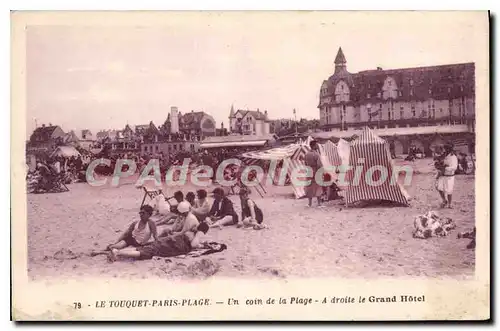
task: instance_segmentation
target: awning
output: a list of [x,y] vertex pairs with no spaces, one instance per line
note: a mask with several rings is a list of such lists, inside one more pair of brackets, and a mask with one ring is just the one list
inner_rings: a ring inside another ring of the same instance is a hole
[[52,153],[51,157],[58,156],[66,157],[67,158],[73,156],[79,156],[81,155],[74,147],[70,146],[60,146],[56,148],[56,150]]
[[[459,133],[470,132],[468,126],[462,124],[460,125],[432,126],[416,127],[385,128],[370,130],[375,134],[384,137],[384,136],[413,135],[434,134]],[[361,134],[362,128],[357,129],[353,129],[345,131],[328,131],[311,133],[311,136],[315,139],[347,138]]]
[[250,159],[269,160],[282,160],[287,157],[291,157],[299,146],[299,144],[291,144],[289,145],[275,148],[262,151],[257,151],[247,152],[240,155],[244,158]]
[[247,147],[251,146],[260,147],[265,145],[267,141],[268,140],[260,140],[256,141],[246,141],[240,142],[236,141],[230,142],[224,142],[204,143],[200,144],[200,148],[204,149],[211,148],[235,147]]

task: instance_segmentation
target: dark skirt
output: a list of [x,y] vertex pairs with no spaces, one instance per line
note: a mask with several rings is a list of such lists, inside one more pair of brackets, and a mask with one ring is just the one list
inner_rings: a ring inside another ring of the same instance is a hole
[[[260,224],[263,222],[263,213],[261,209],[254,203],[255,209],[255,214],[257,223]],[[247,217],[251,217],[251,214],[250,209],[247,205],[246,207],[242,207],[242,220]]]
[[191,245],[189,239],[184,235],[177,235],[172,237],[160,238],[159,241],[148,244],[137,249],[140,253],[140,259],[151,259],[153,256],[168,257],[176,256],[186,254],[191,251]]

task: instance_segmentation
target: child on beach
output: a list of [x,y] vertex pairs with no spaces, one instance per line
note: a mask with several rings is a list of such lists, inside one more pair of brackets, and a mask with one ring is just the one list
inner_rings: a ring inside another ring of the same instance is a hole
[[263,214],[261,209],[256,205],[254,201],[249,198],[250,191],[247,187],[242,187],[239,193],[241,204],[241,221],[237,223],[237,227],[241,227],[243,226],[248,227],[252,227],[256,230],[263,229],[264,225],[262,224],[263,220]]
[[153,208],[148,205],[143,205],[139,210],[140,220],[132,222],[127,228],[124,233],[121,234],[115,243],[108,245],[105,251],[93,252],[91,255],[107,254],[111,249],[122,249],[130,246],[135,247],[139,247],[145,245],[150,239],[152,237],[156,240],[158,240],[157,230],[156,225],[150,218],[153,212]]

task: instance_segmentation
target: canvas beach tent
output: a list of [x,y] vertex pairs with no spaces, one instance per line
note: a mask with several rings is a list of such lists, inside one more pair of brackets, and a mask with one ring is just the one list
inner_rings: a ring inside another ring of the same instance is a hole
[[261,161],[282,160],[293,155],[296,150],[300,144],[289,144],[291,145],[282,146],[265,150],[259,150],[247,152],[241,154],[241,158],[247,165],[251,165],[260,163]]
[[349,164],[350,145],[347,141],[343,139],[339,139],[339,140],[336,147],[337,147],[337,151],[342,162],[342,164],[347,165]]
[[80,152],[73,147],[71,146],[58,146],[51,155],[51,157],[59,157],[61,156],[67,158],[74,156],[77,157],[81,155]]
[[[352,204],[358,201],[369,200],[381,200],[392,201],[404,205],[408,205],[409,196],[397,179],[393,179],[394,168],[387,142],[379,137],[368,128],[366,128],[356,139],[350,143],[349,154],[349,165],[353,168],[346,172],[346,179],[349,184],[346,189],[345,196],[346,205]],[[360,173],[357,167],[362,169]],[[355,173],[359,173],[358,177]]]
[[[337,146],[332,141],[328,141],[323,144],[318,144],[322,163],[324,168],[327,169],[333,167],[337,167],[342,164],[342,160],[338,152]],[[294,171],[300,171],[305,165],[304,159],[307,152],[311,150],[308,144],[302,144],[287,161],[288,162],[287,175],[291,178]],[[303,179],[300,175],[298,183],[291,182],[292,187],[296,198],[299,199],[305,197],[305,187],[299,182]],[[335,180],[338,176],[335,172],[326,170],[324,173],[328,173]],[[313,139],[310,139],[309,142]]]
[[[292,144],[264,150],[259,150],[243,153],[238,157],[247,165],[258,165],[265,169],[267,169],[271,161],[282,161],[282,163],[277,166],[272,177],[273,183],[278,186],[282,170],[281,165],[282,167],[286,159],[288,160],[306,145],[308,149],[309,144],[312,140],[311,136]],[[287,176],[284,182],[282,185],[289,185],[290,183],[289,177]]]

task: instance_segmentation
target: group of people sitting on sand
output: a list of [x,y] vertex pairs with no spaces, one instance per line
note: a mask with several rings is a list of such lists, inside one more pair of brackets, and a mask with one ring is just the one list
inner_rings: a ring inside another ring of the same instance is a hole
[[[239,194],[241,205],[241,218],[236,214],[232,201],[226,197],[222,188],[214,188],[213,193],[213,202],[211,206],[208,201],[207,191],[202,189],[197,191],[196,195],[192,192],[187,193],[185,197],[181,191],[176,192],[170,204],[162,193],[154,199],[154,207],[147,205],[141,206],[139,212],[140,219],[131,223],[115,242],[107,246],[106,250],[91,252],[92,256],[103,254],[107,255],[110,262],[114,261],[119,257],[127,257],[142,260],[151,259],[155,256],[164,257],[171,257],[186,254],[195,249],[203,248],[206,242],[204,238],[210,228],[217,228],[221,229],[225,226],[234,225],[238,227],[252,228],[256,230],[265,228],[262,211],[249,196],[250,190],[245,187],[240,190]],[[159,232],[159,227],[163,228]]]

